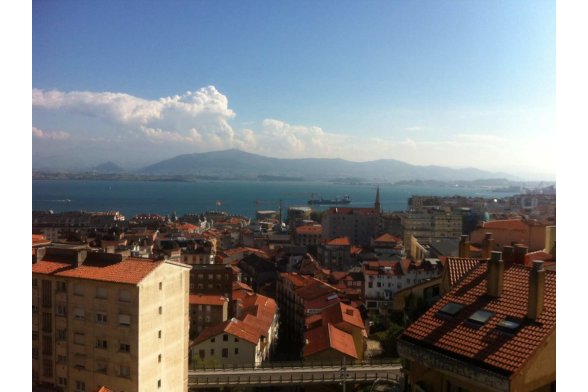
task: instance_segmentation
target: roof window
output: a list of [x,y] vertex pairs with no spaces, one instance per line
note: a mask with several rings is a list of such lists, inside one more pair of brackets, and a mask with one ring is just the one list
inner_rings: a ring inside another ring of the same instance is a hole
[[510,317],[508,317],[501,321],[497,324],[497,328],[502,331],[507,332],[513,333],[520,329],[521,325],[522,325],[520,321]]
[[449,302],[443,308],[439,310],[439,314],[440,313],[445,315],[454,316],[461,311],[464,307],[464,305],[459,303]]
[[478,310],[471,315],[468,319],[468,321],[474,322],[480,324],[485,324],[489,319],[495,315],[495,313],[487,310]]

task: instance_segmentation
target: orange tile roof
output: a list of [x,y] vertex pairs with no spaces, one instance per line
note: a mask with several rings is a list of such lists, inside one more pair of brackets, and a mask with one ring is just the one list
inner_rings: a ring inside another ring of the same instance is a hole
[[378,242],[385,242],[394,243],[401,242],[401,239],[388,233],[384,233],[384,234],[380,236],[373,241]]
[[338,237],[327,241],[326,243],[327,245],[338,246],[350,246],[351,244],[349,238],[345,236],[341,237]]
[[95,391],[96,392],[114,392],[114,391],[104,386],[101,386],[100,388]]
[[321,234],[322,232],[322,226],[314,226],[308,225],[306,226],[300,226],[296,228],[296,233],[299,234]]
[[163,261],[156,261],[148,259],[128,257],[118,262],[103,263],[101,262],[86,262],[80,266],[74,268],[71,264],[60,262],[44,260],[38,263],[32,265],[32,272],[36,273],[63,277],[84,279],[129,284],[137,284],[153,270],[163,263]]
[[33,246],[43,244],[48,244],[52,242],[48,240],[47,239],[44,235],[38,234],[32,234],[32,244]]
[[343,303],[339,303],[338,306],[332,306],[325,309],[321,312],[323,319],[327,322],[332,324],[337,325],[342,322],[349,324],[353,326],[361,329],[365,328],[361,315],[359,310],[349,305]]
[[[504,277],[504,289],[499,299],[486,296],[486,286],[487,266],[484,262],[478,266],[405,331],[400,339],[464,360],[476,365],[506,374],[512,374],[518,371],[544,342],[548,336],[555,332],[556,320],[556,275],[554,271],[545,270],[545,286],[544,309],[535,322],[526,319],[530,268],[514,264],[505,264]],[[507,317],[513,317],[521,321],[521,328],[513,334],[497,332],[496,326]],[[480,327],[474,327],[467,320],[473,312],[484,309],[496,314]],[[464,308],[453,317],[438,316],[438,311],[450,302],[465,304]]]
[[449,278],[449,282],[450,286],[454,285],[463,277],[474,268],[482,262],[479,259],[473,258],[447,257],[445,265]]
[[222,306],[229,301],[224,297],[216,295],[208,295],[198,294],[196,295],[189,295],[189,303],[195,305],[203,305]]
[[201,343],[211,338],[219,335],[225,333],[229,334],[256,345],[259,341],[260,337],[258,330],[243,321],[233,318],[222,323],[211,326],[203,330],[199,336],[194,340],[193,345]]
[[521,230],[525,231],[528,230],[528,225],[520,219],[509,219],[505,220],[495,220],[482,223],[482,228],[487,229],[510,230]]
[[335,327],[331,324],[311,329],[305,333],[305,339],[309,342],[304,347],[304,357],[308,357],[326,350],[329,349],[333,349],[353,358],[359,359],[356,350],[352,335],[341,330]]

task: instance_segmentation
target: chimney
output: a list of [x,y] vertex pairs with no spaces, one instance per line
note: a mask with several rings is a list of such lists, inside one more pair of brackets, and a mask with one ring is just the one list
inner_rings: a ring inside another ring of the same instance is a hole
[[535,320],[539,317],[543,310],[545,289],[545,270],[543,261],[539,260],[532,260],[532,268],[530,272],[529,279],[528,306],[527,317],[532,320]]
[[495,298],[500,297],[503,289],[504,283],[504,262],[502,259],[502,253],[498,251],[491,251],[491,257],[487,264],[487,295]]
[[488,259],[491,257],[492,247],[493,249],[494,239],[492,238],[492,234],[491,232],[487,232],[482,242],[482,259]]
[[520,244],[516,244],[514,248],[514,258],[513,263],[521,265],[525,265],[525,255],[527,254],[528,248],[525,246]]
[[46,252],[46,248],[37,248],[35,254],[34,259],[34,263],[37,263],[41,261],[45,255]]
[[505,263],[512,263],[514,260],[514,250],[513,246],[512,246],[506,245],[508,246],[504,246],[502,250],[502,257]]
[[461,257],[465,258],[470,257],[470,253],[469,249],[470,245],[467,235],[461,235],[461,237],[459,245],[459,257]]
[[238,299],[234,302],[236,302],[235,311],[235,317],[240,317],[242,313],[243,308],[243,304],[241,299]]
[[546,226],[545,229],[545,246],[544,251],[551,254],[552,250],[555,246],[556,238],[556,226]]

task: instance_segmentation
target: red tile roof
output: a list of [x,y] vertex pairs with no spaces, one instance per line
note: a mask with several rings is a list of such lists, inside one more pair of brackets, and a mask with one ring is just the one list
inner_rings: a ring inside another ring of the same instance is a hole
[[332,306],[325,309],[321,312],[323,319],[327,322],[336,325],[343,322],[360,329],[366,328],[365,327],[359,310],[349,305],[343,303],[339,303],[338,306]]
[[378,242],[396,243],[401,242],[401,239],[388,233],[384,233],[384,234],[380,236],[373,241]]
[[199,336],[194,340],[193,345],[198,344],[224,333],[229,334],[256,345],[259,342],[260,336],[257,329],[250,325],[240,320],[233,318],[222,323],[214,325],[203,330]]
[[308,342],[304,348],[304,357],[306,357],[319,353],[328,349],[332,349],[351,357],[358,359],[358,357],[352,335],[341,330],[335,327],[331,324],[311,329],[305,333],[305,338]]
[[[401,339],[469,362],[489,369],[507,374],[511,374],[519,370],[536,350],[541,347],[548,336],[555,332],[556,320],[556,275],[554,271],[545,270],[545,287],[544,310],[535,322],[526,319],[530,268],[514,264],[506,265],[504,272],[504,289],[499,299],[486,296],[486,285],[487,267],[485,263],[479,265],[420,318],[416,322],[406,329]],[[521,328],[513,334],[497,332],[497,324],[509,316],[522,321]],[[496,314],[480,327],[472,325],[467,319],[474,311],[484,309]],[[464,308],[453,317],[438,316],[438,311],[450,302],[465,304]]]
[[95,392],[114,392],[114,391],[104,386],[99,387]]
[[84,279],[129,284],[137,284],[152,271],[164,262],[141,258],[128,257],[118,262],[110,262],[106,263],[98,262],[86,262],[80,266],[74,268],[71,264],[61,262],[44,260],[38,263],[32,265],[32,272],[36,273],[63,277]]
[[299,234],[322,234],[322,226],[318,225],[308,225],[304,226],[300,226],[296,228],[296,233]]
[[510,230],[520,230],[524,231],[528,230],[528,225],[520,219],[508,219],[506,220],[495,220],[482,223],[482,228],[487,229]]
[[229,301],[224,297],[216,295],[208,295],[198,294],[196,295],[189,295],[189,303],[195,305],[201,305],[222,306]]
[[327,241],[326,243],[327,245],[336,246],[350,246],[351,244],[349,238],[345,236],[341,237],[338,237]]
[[449,278],[449,282],[450,286],[454,285],[463,277],[474,268],[482,262],[478,259],[474,258],[446,257],[445,267]]
[[36,245],[49,244],[52,242],[48,240],[47,239],[44,235],[36,234],[32,234],[32,245],[34,246]]

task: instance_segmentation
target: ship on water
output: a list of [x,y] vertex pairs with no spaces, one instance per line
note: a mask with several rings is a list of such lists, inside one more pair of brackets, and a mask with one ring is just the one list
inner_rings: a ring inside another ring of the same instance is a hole
[[334,205],[349,204],[351,203],[351,199],[349,195],[346,195],[342,197],[337,197],[334,199],[332,199],[316,198],[314,194],[312,194],[310,200],[308,200],[308,204],[315,205]]

